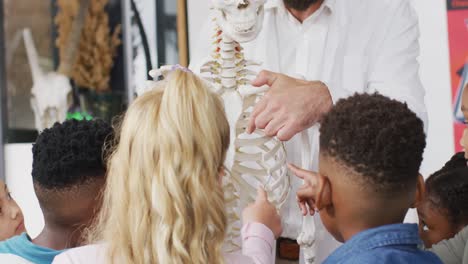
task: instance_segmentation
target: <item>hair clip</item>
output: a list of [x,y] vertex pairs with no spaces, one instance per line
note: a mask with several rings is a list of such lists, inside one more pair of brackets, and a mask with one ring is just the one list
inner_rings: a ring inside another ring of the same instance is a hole
[[166,65],[159,67],[161,68],[151,70],[149,73],[150,76],[155,80],[161,80],[168,75],[168,74],[177,70],[180,70],[187,73],[193,73],[191,70],[185,67],[180,65],[181,64],[177,64],[175,65]]
[[181,64],[175,64],[177,65],[173,65],[171,71],[179,70],[183,71],[187,73],[194,73],[191,70],[185,67],[180,65]]

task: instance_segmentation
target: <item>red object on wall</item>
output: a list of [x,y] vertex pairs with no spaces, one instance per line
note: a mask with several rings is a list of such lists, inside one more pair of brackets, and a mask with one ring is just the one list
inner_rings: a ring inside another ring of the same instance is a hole
[[464,84],[468,82],[468,4],[468,0],[447,0],[448,29],[448,33],[450,53],[450,65],[452,94],[454,110],[454,125],[455,147],[457,152],[462,150],[462,149],[459,143],[464,127],[462,122],[463,118],[459,109],[461,98],[461,92]]

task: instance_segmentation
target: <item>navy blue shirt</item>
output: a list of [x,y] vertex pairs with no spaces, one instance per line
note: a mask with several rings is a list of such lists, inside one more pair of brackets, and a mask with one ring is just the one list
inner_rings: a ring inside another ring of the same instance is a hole
[[434,254],[421,249],[422,242],[418,233],[418,228],[416,224],[394,224],[371,229],[361,232],[354,236],[348,241],[332,253],[324,262],[324,264],[378,264],[442,264],[441,260]]

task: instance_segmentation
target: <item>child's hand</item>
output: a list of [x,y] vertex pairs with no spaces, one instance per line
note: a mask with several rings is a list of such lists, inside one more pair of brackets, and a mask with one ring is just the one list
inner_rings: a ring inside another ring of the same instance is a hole
[[288,164],[289,169],[298,177],[304,180],[303,184],[297,191],[297,200],[300,208],[304,216],[308,213],[311,215],[314,215],[316,210],[322,209],[323,205],[329,204],[330,193],[329,192],[329,186],[325,183],[326,181],[324,177],[316,173],[309,171],[304,170],[297,167],[291,164]]
[[257,197],[255,202],[247,207],[243,211],[243,223],[255,222],[263,224],[269,228],[273,233],[276,239],[281,235],[282,231],[281,219],[275,207],[268,201],[267,194],[262,188],[259,188],[257,192]]

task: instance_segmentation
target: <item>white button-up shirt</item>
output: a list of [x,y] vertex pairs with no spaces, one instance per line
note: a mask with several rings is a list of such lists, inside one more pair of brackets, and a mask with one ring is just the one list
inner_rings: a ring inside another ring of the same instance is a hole
[[[335,0],[326,0],[318,10],[301,23],[289,12],[282,1],[276,1],[271,4],[270,8],[275,8],[277,13],[275,22],[277,31],[281,33],[282,37],[278,39],[278,52],[277,56],[279,61],[278,72],[297,78],[309,80],[320,80],[323,72],[323,63],[330,20],[333,13],[333,5]],[[301,149],[301,144],[300,137],[296,136],[286,145],[288,156],[288,160],[300,166],[301,154],[298,150]],[[286,227],[285,234],[292,237],[296,235],[297,231],[291,231]],[[250,49],[248,43],[246,50]],[[291,215],[296,217],[296,214]]]
[[276,6],[278,14],[276,24],[277,30],[284,36],[278,40],[280,68],[280,72],[291,76],[295,76],[300,78],[318,80],[320,76],[327,34],[328,33],[330,18],[333,12],[331,2],[335,0],[326,0],[316,12],[301,23],[287,10],[283,2],[277,2]]

